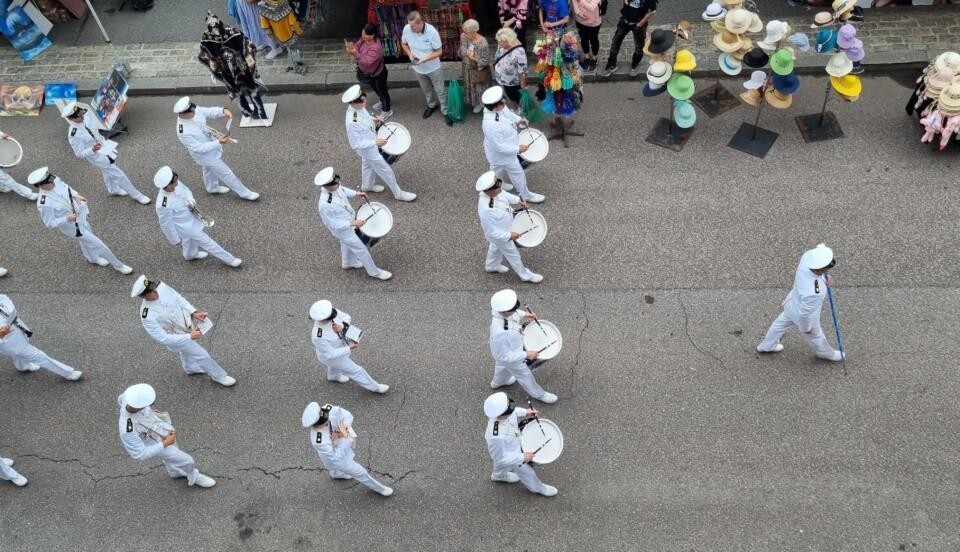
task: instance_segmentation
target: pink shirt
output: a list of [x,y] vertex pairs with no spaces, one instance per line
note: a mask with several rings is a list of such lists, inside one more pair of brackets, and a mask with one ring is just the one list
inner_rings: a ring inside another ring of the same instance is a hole
[[368,43],[360,39],[355,42],[356,50],[354,57],[361,72],[365,73],[371,76],[375,76],[381,73],[385,68],[383,56],[382,45],[378,40],[374,40]]
[[602,21],[599,8],[600,0],[572,0],[575,13],[576,22],[582,25],[590,27],[595,27],[601,25]]

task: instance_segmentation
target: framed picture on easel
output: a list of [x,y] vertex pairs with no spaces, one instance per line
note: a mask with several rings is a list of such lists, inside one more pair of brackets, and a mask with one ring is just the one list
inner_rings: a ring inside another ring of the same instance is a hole
[[126,104],[129,85],[124,77],[118,70],[114,69],[109,78],[102,81],[91,102],[92,111],[103,124],[104,129],[113,132],[111,136],[127,131],[127,127],[121,122],[121,114]]

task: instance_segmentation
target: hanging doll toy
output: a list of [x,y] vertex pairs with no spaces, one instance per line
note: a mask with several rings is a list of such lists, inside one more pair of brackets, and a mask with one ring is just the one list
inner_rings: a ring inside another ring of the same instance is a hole
[[267,119],[260,93],[266,91],[266,87],[260,79],[256,69],[255,48],[239,30],[224,23],[215,15],[208,10],[206,20],[206,29],[200,41],[199,61],[209,69],[214,79],[224,84],[231,99],[239,102],[241,112],[246,116],[257,119]]
[[306,69],[302,59],[302,50],[299,46],[299,39],[303,36],[303,31],[291,6],[289,0],[260,0],[258,6],[260,13],[261,26],[269,37],[275,40],[278,44],[287,49],[288,55],[288,66],[286,70],[295,72],[300,75],[305,74]]

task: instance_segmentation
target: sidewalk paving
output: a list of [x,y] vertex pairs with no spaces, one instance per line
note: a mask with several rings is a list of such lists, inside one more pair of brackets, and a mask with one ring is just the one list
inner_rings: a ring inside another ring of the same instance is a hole
[[[187,42],[121,45],[53,46],[32,62],[24,62],[12,47],[0,50],[0,83],[77,81],[80,95],[91,95],[118,60],[125,60],[131,67],[130,94],[218,93],[223,91],[223,86],[213,81],[205,67],[197,61],[198,41]],[[913,65],[922,66],[942,51],[960,46],[960,14],[954,7],[890,8],[868,10],[866,21],[857,24],[859,37],[864,41],[867,54],[865,62],[868,72],[888,69],[894,66]],[[318,39],[304,41],[304,58],[308,71],[304,76],[285,72],[286,59],[258,60],[259,71],[272,92],[337,92],[356,81],[353,61],[343,53],[341,40]],[[712,44],[713,33],[705,22],[695,22],[689,47],[698,59],[697,77],[711,77],[720,74],[715,62],[719,54]],[[827,58],[812,50],[798,55],[796,66],[800,72],[821,72]],[[406,64],[390,65],[390,82],[393,87],[417,86],[416,80]],[[625,79],[633,49],[632,38],[628,37],[620,51],[620,72],[610,78]],[[806,17],[784,17],[797,32],[806,32],[812,39],[813,31],[808,27],[814,12],[810,11]],[[606,22],[601,32],[601,69],[615,25]],[[444,70],[448,79],[461,77],[460,62],[444,62]],[[749,36],[756,41],[762,39],[763,33]],[[587,76],[587,82],[598,80],[592,76]]]

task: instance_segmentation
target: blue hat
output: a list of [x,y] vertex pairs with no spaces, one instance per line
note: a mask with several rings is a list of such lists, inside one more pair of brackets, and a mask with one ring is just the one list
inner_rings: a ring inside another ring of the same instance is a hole
[[795,72],[785,75],[774,74],[772,78],[773,87],[778,91],[785,94],[792,94],[797,91],[800,85],[800,82]]
[[644,97],[653,97],[664,93],[667,89],[665,85],[654,85],[658,88],[652,88],[651,83],[647,82],[642,89],[642,93]]
[[688,100],[677,100],[674,105],[674,120],[678,127],[685,129],[693,126],[696,121],[696,111],[692,103]]
[[837,34],[834,30],[825,28],[818,31],[816,38],[816,50],[820,53],[833,53],[837,46]]

